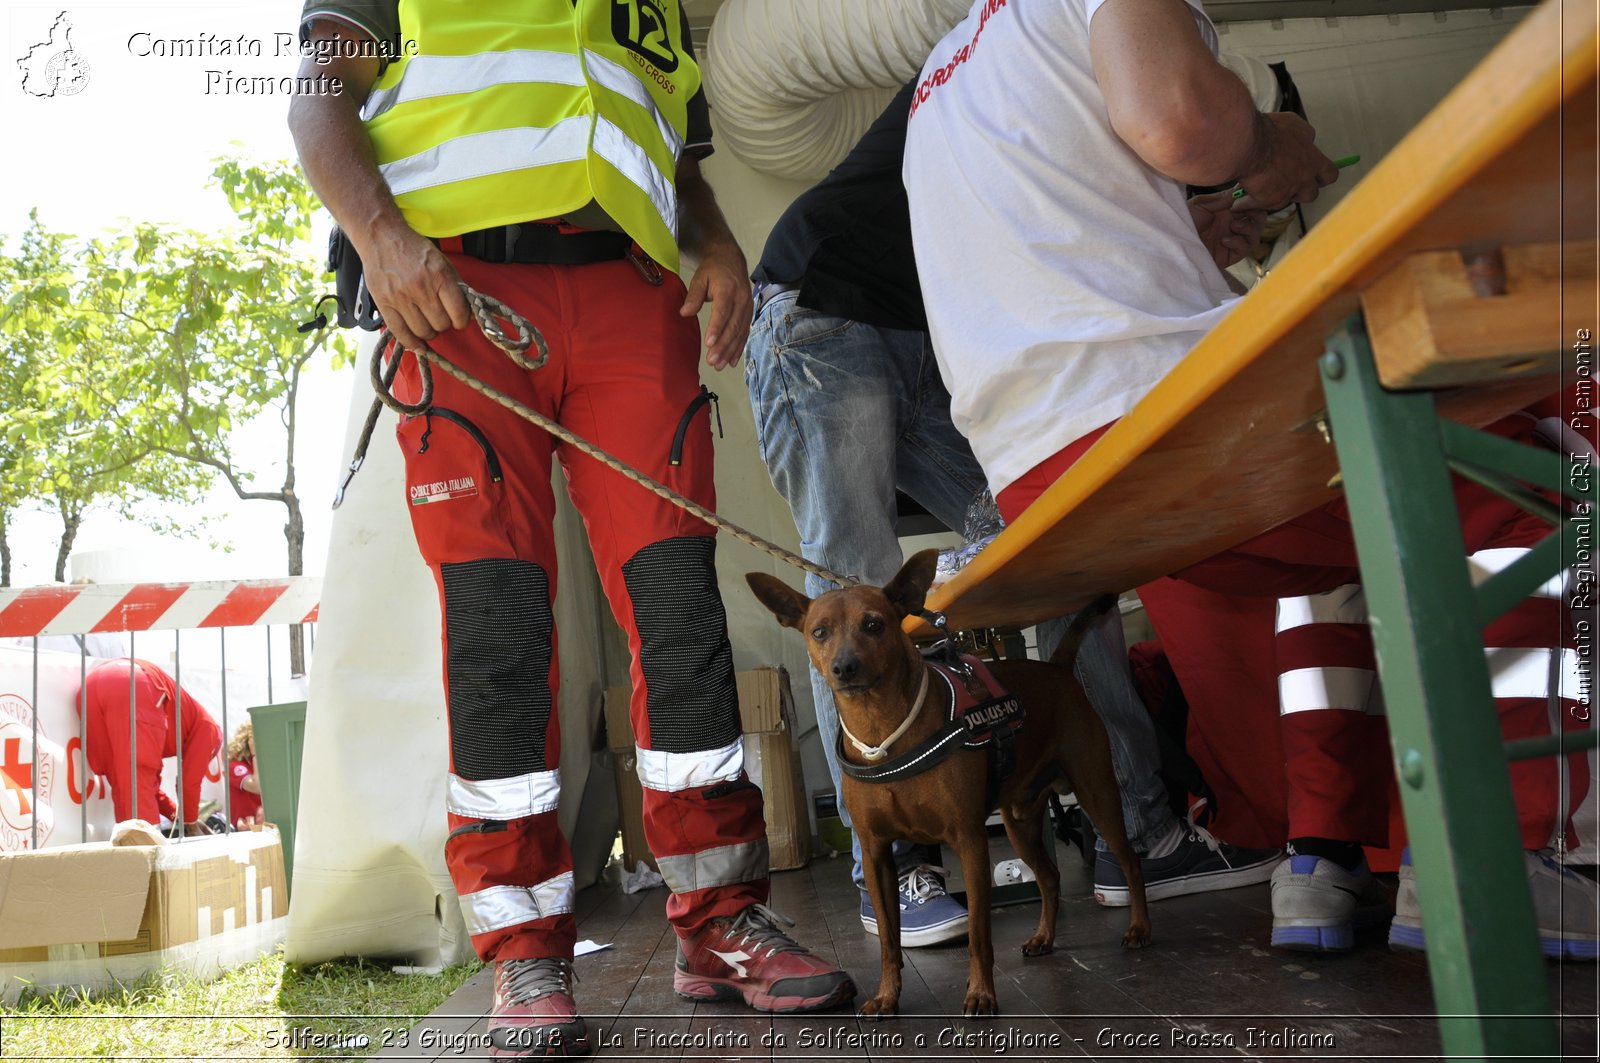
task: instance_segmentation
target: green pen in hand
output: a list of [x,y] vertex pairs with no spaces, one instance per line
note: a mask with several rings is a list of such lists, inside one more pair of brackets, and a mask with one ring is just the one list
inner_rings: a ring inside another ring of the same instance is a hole
[[[1347,156],[1334,160],[1334,165],[1338,168],[1342,169],[1352,165],[1360,161],[1361,157],[1359,154],[1352,154]],[[1233,190],[1232,198],[1236,200],[1242,198],[1247,194],[1245,189],[1239,187]]]

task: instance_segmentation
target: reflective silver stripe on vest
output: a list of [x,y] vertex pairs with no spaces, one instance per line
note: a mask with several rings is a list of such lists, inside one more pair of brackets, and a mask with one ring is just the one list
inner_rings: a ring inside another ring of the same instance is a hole
[[563,121],[552,127],[521,127],[483,132],[452,139],[433,148],[380,166],[380,171],[395,196],[445,184],[515,170],[582,160],[586,157],[591,116],[581,115]]
[[744,763],[742,737],[719,749],[688,753],[675,753],[637,748],[637,774],[642,786],[657,791],[674,792],[736,780],[743,771]]
[[470,780],[451,773],[448,780],[447,809],[454,814],[482,819],[509,820],[551,811],[557,807],[560,790],[559,770],[548,770],[508,778],[485,780]]
[[684,141],[659,110],[648,90],[638,77],[619,64],[591,50],[586,50],[585,59],[591,79],[597,84],[629,99],[647,111],[654,119],[663,142],[669,149],[673,158],[677,159],[681,153]]
[[544,83],[583,87],[586,83],[582,65],[575,54],[531,49],[518,49],[461,56],[421,55],[410,58],[397,84],[371,91],[362,108],[361,117],[368,121],[397,105],[423,99],[474,92],[503,84]]
[[708,888],[738,884],[758,880],[767,876],[770,862],[767,839],[704,850],[698,853],[657,857],[659,871],[671,891],[680,894]]
[[534,920],[571,913],[573,905],[574,883],[572,872],[568,872],[533,887],[503,885],[460,896],[461,904],[469,934],[477,935]]
[[663,222],[675,238],[677,234],[677,195],[672,177],[662,173],[653,159],[618,127],[607,119],[596,116],[594,138],[594,152],[609,162],[631,181],[647,194]]

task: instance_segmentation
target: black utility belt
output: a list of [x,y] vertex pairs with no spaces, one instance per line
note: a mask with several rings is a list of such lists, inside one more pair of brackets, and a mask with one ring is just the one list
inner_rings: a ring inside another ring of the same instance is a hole
[[[562,231],[560,226],[548,223],[519,223],[466,233],[454,239],[459,241],[461,253],[486,262],[501,264],[513,263],[526,264],[577,265],[622,259],[627,256],[635,244],[627,234],[608,230]],[[440,240],[445,250],[453,250],[448,240]]]

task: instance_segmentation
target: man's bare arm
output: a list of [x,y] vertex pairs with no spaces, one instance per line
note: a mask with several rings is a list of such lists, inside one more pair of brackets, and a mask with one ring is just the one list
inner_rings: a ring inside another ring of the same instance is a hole
[[741,356],[750,330],[753,309],[747,263],[715,199],[714,193],[702,174],[697,160],[686,155],[678,162],[677,178],[680,218],[679,245],[694,267],[682,313],[684,317],[696,315],[707,301],[713,305],[705,336],[707,364],[718,370],[735,365]]
[[1184,0],[1109,0],[1092,18],[1090,43],[1092,60],[1114,130],[1148,165],[1169,177],[1192,185],[1215,185],[1237,181],[1250,193],[1240,207],[1275,209],[1292,201],[1307,202],[1338,177],[1338,169],[1314,145],[1315,131],[1295,114],[1258,112],[1243,83],[1211,55]]
[[[316,193],[352,242],[363,263],[367,287],[385,323],[404,347],[413,350],[444,330],[464,327],[472,320],[454,267],[432,242],[414,231],[406,222],[377,167],[375,154],[358,112],[379,72],[379,61],[372,56],[341,54],[355,49],[332,48],[332,61],[323,67],[308,57],[302,64],[301,75],[337,78],[343,87],[338,94],[295,96],[287,118],[304,171]],[[330,21],[318,21],[311,29],[312,41],[348,38],[350,30]]]

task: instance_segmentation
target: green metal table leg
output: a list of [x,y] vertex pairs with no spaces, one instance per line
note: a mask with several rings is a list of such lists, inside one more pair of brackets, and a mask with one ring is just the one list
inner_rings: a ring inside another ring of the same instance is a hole
[[1330,337],[1321,367],[1332,431],[1345,484],[1388,714],[1426,933],[1429,964],[1445,1053],[1453,1059],[1512,1055],[1558,1058],[1558,1039],[1538,945],[1518,827],[1484,651],[1479,605],[1471,584],[1433,397],[1427,393],[1391,393],[1380,388],[1363,324],[1357,316]]

